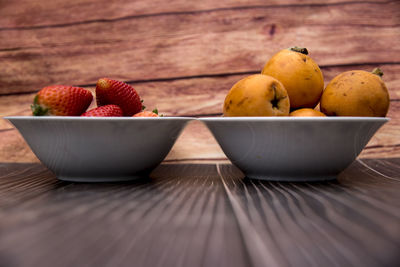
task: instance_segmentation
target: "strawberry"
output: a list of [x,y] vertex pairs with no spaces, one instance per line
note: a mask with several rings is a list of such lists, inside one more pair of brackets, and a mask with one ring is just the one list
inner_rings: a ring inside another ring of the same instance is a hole
[[123,114],[122,110],[119,106],[110,104],[112,105],[106,105],[95,108],[88,111],[82,114],[81,116],[86,117],[119,117],[123,116]]
[[124,116],[131,116],[141,111],[142,109],[142,103],[138,94],[135,89],[131,86],[123,82],[106,78],[103,78],[98,80],[96,87],[96,93],[97,105],[101,106],[109,104],[114,104],[119,106],[123,110]]
[[45,87],[38,92],[34,99],[34,103],[31,106],[32,112],[34,116],[52,115],[61,116],[78,116],[82,114],[88,107],[91,103],[93,99],[92,93],[84,88],[60,85],[54,85]]
[[156,110],[155,108],[152,112],[150,111],[144,111],[137,113],[131,117],[159,117],[158,112],[157,108]]

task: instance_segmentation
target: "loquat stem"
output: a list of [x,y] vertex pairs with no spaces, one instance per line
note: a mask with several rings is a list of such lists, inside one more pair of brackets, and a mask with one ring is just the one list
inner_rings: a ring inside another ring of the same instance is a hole
[[383,71],[379,68],[375,68],[372,72],[372,73],[381,77],[384,75]]
[[291,47],[290,50],[301,53],[307,55],[308,55],[308,51],[307,48],[305,48],[294,46],[296,47]]

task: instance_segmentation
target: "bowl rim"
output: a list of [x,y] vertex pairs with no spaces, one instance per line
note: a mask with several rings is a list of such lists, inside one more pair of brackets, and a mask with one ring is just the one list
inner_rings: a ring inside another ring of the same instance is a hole
[[166,117],[168,116],[162,117],[91,117],[69,116],[6,116],[2,119],[13,120],[27,120],[50,121],[105,121],[148,121],[171,120],[178,120],[187,121],[194,120],[197,118],[191,117]]
[[226,122],[292,122],[296,121],[317,122],[325,122],[323,121],[338,122],[387,122],[391,119],[387,117],[353,117],[347,116],[325,117],[298,117],[282,116],[260,117],[252,117],[209,117],[197,118],[197,120],[207,122],[207,121]]
[[200,117],[173,116],[157,117],[91,117],[69,116],[31,116],[5,116],[1,119],[12,120],[27,120],[50,121],[148,121],[171,120],[176,120],[191,121],[195,120],[207,122],[207,121],[236,122],[257,122],[280,121],[284,122],[303,121],[331,121],[342,122],[349,121],[347,122],[355,121],[360,122],[364,121],[369,122],[387,122],[392,119],[388,117],[356,117],[346,116],[324,117],[301,117],[279,116],[270,116],[258,117],[254,116],[240,117]]

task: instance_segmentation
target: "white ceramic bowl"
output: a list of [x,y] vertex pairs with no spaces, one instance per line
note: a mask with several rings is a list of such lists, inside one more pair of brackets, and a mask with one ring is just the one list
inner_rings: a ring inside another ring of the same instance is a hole
[[146,175],[164,159],[172,147],[179,135],[191,118],[175,117],[140,118],[124,117],[43,117],[19,116],[17,117],[4,117],[17,128],[33,151],[43,164],[53,171],[60,180],[85,182],[116,181],[131,180]]
[[352,163],[375,133],[389,119],[385,118],[357,117],[220,117],[216,118],[200,118],[211,131],[228,158],[250,178],[280,181],[314,181],[335,179],[339,173]]

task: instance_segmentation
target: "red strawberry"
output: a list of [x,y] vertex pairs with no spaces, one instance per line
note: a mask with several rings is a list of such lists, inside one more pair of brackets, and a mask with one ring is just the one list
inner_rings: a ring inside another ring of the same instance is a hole
[[34,116],[52,115],[63,116],[78,116],[82,114],[88,107],[91,103],[93,99],[92,93],[84,88],[68,86],[58,85],[54,85],[45,87],[38,92],[34,99],[34,103],[31,106],[32,111]]
[[139,96],[135,89],[131,86],[125,83],[119,81],[113,80],[107,78],[103,78],[98,80],[96,87],[96,93],[97,105],[101,106],[109,104],[113,104],[117,105],[122,109],[125,116],[131,116],[141,111],[142,109],[142,104]]
[[123,116],[123,114],[122,110],[119,106],[115,105],[104,105],[106,106],[101,106],[90,110],[81,115],[81,116],[86,117],[119,117]]
[[153,110],[152,112],[150,111],[144,111],[137,113],[131,117],[159,117],[158,112],[157,110]]

